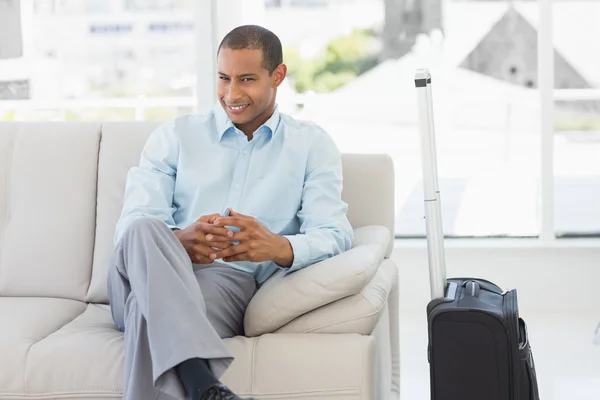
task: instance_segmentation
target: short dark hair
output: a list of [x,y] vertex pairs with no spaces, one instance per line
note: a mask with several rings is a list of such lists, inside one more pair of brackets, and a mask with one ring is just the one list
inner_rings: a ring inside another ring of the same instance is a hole
[[263,67],[268,70],[270,75],[283,61],[283,54],[281,41],[273,32],[263,27],[256,25],[243,25],[234,29],[225,36],[219,46],[217,55],[223,47],[235,50],[249,49],[254,50],[261,50],[263,54]]

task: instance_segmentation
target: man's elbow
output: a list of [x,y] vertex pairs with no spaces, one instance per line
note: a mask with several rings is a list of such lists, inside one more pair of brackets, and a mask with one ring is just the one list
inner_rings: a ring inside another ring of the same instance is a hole
[[334,255],[338,255],[351,249],[354,239],[354,233],[352,227],[346,227],[338,229],[335,231],[337,246],[337,250]]
[[347,251],[351,249],[354,241],[354,233],[353,229],[350,227],[345,231],[344,232],[344,251]]

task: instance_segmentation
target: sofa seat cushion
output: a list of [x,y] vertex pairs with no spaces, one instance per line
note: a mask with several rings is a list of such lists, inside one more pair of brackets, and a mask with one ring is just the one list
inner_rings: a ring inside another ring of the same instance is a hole
[[398,287],[398,270],[396,264],[388,259],[383,261],[375,276],[360,292],[311,311],[297,318],[276,331],[276,333],[326,333],[330,334],[351,333],[359,333],[367,336],[372,333],[384,309],[391,291]]
[[[0,298],[0,353],[2,357],[0,372],[0,399],[93,399],[122,399],[123,334],[114,327],[108,306],[82,303],[77,301],[48,298]],[[354,334],[345,335],[293,334],[285,335],[277,334],[253,338],[237,337],[224,340],[236,359],[221,379],[242,395],[253,395],[266,399],[307,399],[312,400],[339,399],[356,400],[370,398],[375,389],[374,364],[377,360],[374,337]]]
[[[108,307],[89,304],[85,310],[73,320],[56,331],[43,340],[29,352],[26,380],[26,388],[28,393],[45,393],[56,394],[77,392],[82,394],[97,395],[101,394],[110,397],[121,397],[123,353],[123,336],[114,325]],[[56,369],[57,364],[62,367]]]
[[382,226],[366,226],[354,230],[355,237],[352,248],[348,251],[289,274],[278,272],[266,281],[259,289],[249,304],[246,310],[244,323],[246,335],[255,336],[273,332],[300,316],[318,308],[358,293],[372,280],[385,256],[390,238],[390,230]]
[[13,398],[21,396],[60,398],[69,398],[76,394],[75,398],[121,398],[120,390],[122,379],[122,334],[116,331],[107,306],[90,305],[78,301],[50,298],[35,298],[1,297],[0,302],[0,354],[3,354],[3,364],[11,367],[0,369],[0,398]]
[[26,388],[25,379],[28,373],[28,368],[32,365],[29,361],[31,354],[36,352],[39,345],[48,337],[72,321],[85,310],[86,305],[78,301],[52,298],[22,298],[0,297],[0,352],[2,360],[0,364],[0,394],[5,395],[12,393],[22,393]]

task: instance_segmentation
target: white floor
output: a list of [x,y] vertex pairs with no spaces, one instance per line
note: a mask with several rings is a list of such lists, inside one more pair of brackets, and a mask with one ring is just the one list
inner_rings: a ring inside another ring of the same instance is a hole
[[[541,400],[597,400],[600,396],[600,346],[594,345],[591,332],[598,322],[598,317],[587,315],[539,315],[525,316],[536,363]],[[401,400],[429,400],[429,373],[426,355],[427,337],[425,315],[403,313],[401,317]]]

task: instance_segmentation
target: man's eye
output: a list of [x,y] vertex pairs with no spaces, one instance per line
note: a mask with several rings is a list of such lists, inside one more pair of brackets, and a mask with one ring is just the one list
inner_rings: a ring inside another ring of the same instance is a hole
[[253,81],[253,79],[251,78],[243,78],[242,81],[245,82]]
[[218,78],[225,81],[229,79],[226,77],[221,76]]

